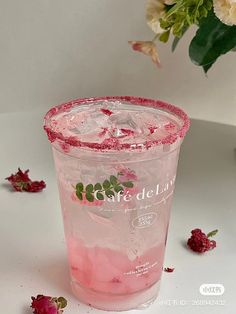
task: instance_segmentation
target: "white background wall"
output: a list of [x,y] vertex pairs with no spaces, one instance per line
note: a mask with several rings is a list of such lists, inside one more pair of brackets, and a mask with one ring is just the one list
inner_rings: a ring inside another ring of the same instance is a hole
[[184,108],[192,117],[236,125],[236,106],[235,79],[236,75],[235,54],[231,53],[221,58],[206,78],[201,69],[195,66],[189,61],[187,47],[192,33],[187,34],[174,55],[170,51],[170,45],[159,44],[159,50],[163,66],[161,70],[157,69],[148,58],[132,51],[126,41],[133,39],[151,39],[153,34],[145,24],[144,11],[145,0],[25,0],[21,1],[13,0],[0,0],[0,112],[30,110],[46,110],[53,105],[78,97],[106,95],[118,95],[125,94],[159,98],[176,104]]

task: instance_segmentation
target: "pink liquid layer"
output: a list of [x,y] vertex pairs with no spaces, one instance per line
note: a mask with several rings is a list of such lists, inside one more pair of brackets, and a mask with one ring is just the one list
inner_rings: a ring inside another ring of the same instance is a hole
[[[70,239],[68,244],[69,252],[70,272],[71,270],[72,281],[78,284],[79,286],[94,293],[88,293],[83,296],[83,300],[85,303],[89,303],[95,306],[101,301],[104,305],[104,295],[107,295],[108,300],[116,296],[120,299],[128,300],[131,295],[140,292],[147,290],[160,280],[162,271],[165,244],[156,246],[148,250],[141,256],[137,256],[134,260],[130,260],[127,255],[122,252],[117,251],[107,248],[97,247],[97,246],[89,248],[84,247],[81,242]],[[95,300],[94,292],[98,293],[98,295],[103,295],[101,300]],[[139,300],[139,303],[145,303],[151,297],[147,294],[148,299]]]

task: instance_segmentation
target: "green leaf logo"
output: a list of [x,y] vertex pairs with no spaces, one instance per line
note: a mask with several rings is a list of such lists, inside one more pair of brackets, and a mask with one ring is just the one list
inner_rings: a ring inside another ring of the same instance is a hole
[[111,185],[110,181],[106,180],[103,182],[103,186],[104,190],[110,189],[109,188]]
[[123,182],[122,184],[124,187],[131,188],[134,186],[132,182],[130,181],[126,182]]
[[83,199],[83,197],[82,192],[81,192],[78,190],[76,190],[76,195],[78,198],[78,199],[82,201]]
[[113,175],[112,175],[107,179],[100,183],[99,182],[94,185],[92,184],[91,183],[85,186],[82,182],[77,183],[75,187],[76,191],[76,195],[78,199],[82,201],[85,197],[87,201],[92,203],[96,200],[104,200],[105,196],[109,198],[115,197],[115,193],[118,193],[123,194],[124,190],[124,188],[133,188],[134,185],[132,181],[122,182],[119,181],[119,176],[123,174],[118,172],[117,177]]
[[94,200],[94,195],[92,193],[88,192],[86,194],[86,198],[89,202],[93,202]]
[[94,188],[92,184],[88,184],[86,187],[86,192],[91,193],[93,192]]
[[80,191],[81,192],[82,192],[84,188],[82,183],[78,183],[76,186],[76,190]]
[[102,185],[100,183],[96,183],[94,187],[94,189],[95,191],[102,190]]

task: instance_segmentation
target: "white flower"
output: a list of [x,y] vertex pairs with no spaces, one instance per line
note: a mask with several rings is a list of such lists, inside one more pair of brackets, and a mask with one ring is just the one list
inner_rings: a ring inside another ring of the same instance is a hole
[[214,11],[216,15],[221,21],[223,23],[231,26],[236,24],[236,0],[213,0],[214,10]]
[[160,34],[164,31],[161,27],[160,24],[160,18],[162,18],[164,16],[165,12],[165,4],[168,5],[174,4],[177,1],[175,0],[147,0],[146,9],[146,18],[148,26],[152,29],[154,33],[159,34]]
[[178,1],[176,0],[166,0],[163,2],[167,5],[172,5]]

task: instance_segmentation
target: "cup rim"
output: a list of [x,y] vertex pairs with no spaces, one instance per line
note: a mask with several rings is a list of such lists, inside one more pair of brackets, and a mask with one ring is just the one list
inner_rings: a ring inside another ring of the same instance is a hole
[[[146,98],[133,96],[105,96],[103,97],[80,98],[52,107],[46,114],[44,118],[44,130],[46,131],[49,141],[52,143],[57,140],[64,145],[74,147],[100,151],[141,150],[148,149],[160,145],[166,145],[175,143],[179,137],[181,140],[186,134],[190,126],[190,120],[187,114],[183,110],[176,106],[160,100]],[[83,104],[87,104],[100,101],[123,101],[134,105],[150,107],[161,110],[165,112],[170,113],[180,118],[183,122],[182,126],[174,133],[170,134],[163,138],[158,140],[148,140],[142,144],[122,143],[118,143],[117,141],[113,141],[104,143],[96,143],[81,141],[79,139],[72,136],[66,137],[61,132],[55,131],[50,123],[53,117],[60,113],[69,111],[75,107]]]

